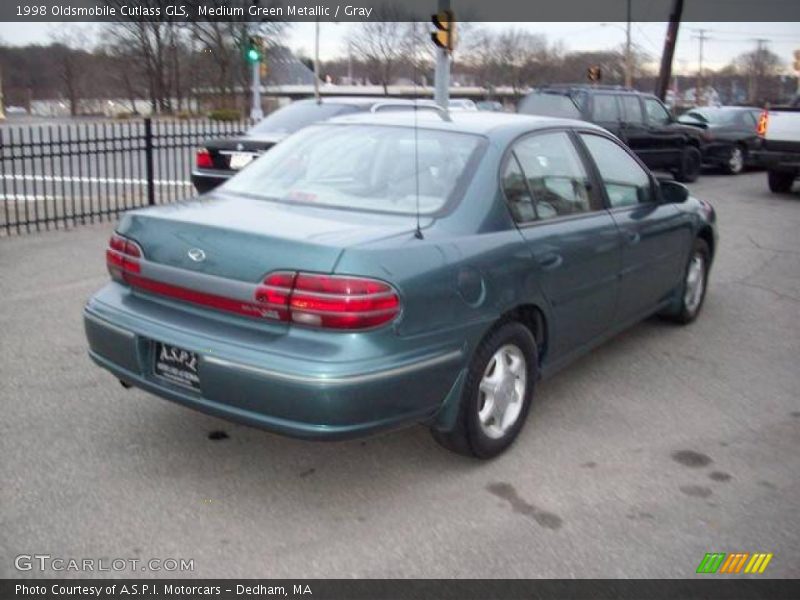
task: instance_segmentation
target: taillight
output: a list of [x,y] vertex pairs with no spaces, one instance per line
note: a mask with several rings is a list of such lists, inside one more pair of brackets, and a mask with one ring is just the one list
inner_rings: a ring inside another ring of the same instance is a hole
[[213,161],[210,153],[207,149],[203,148],[196,151],[196,168],[204,168],[208,169],[213,168]]
[[264,316],[281,321],[290,321],[289,302],[296,274],[293,272],[274,272],[267,276],[261,285],[257,288],[255,296],[256,302],[265,309]]
[[109,242],[109,246],[106,251],[106,258],[108,271],[112,278],[118,281],[125,281],[125,273],[132,273],[136,274],[140,273],[140,265],[138,259],[142,257],[142,252],[140,248],[136,243],[117,234],[113,234]]
[[393,287],[384,282],[369,278],[286,272],[276,272],[269,275],[256,292],[256,301],[272,312],[273,318],[314,327],[347,330],[361,330],[385,324],[396,318],[400,311],[400,299]]
[[760,115],[757,124],[756,132],[759,137],[765,137],[767,131],[769,115],[767,110],[764,110]]

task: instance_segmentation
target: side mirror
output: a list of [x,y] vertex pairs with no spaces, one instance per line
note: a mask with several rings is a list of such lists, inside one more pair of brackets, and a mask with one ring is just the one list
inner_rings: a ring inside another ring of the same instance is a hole
[[676,204],[685,202],[689,196],[689,191],[686,186],[678,182],[671,180],[660,180],[659,185],[662,203],[671,203]]

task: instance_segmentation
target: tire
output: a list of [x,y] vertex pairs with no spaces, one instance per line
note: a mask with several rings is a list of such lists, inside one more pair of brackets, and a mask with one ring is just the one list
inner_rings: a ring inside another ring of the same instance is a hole
[[745,167],[745,163],[747,158],[746,150],[741,144],[737,144],[731,147],[729,155],[723,166],[723,169],[726,174],[733,175],[737,175],[743,172]]
[[791,191],[794,180],[797,176],[796,172],[778,171],[769,170],[767,174],[768,178],[768,183],[770,191],[774,193],[787,193]]
[[[434,439],[447,449],[463,455],[484,459],[490,459],[502,453],[513,443],[523,426],[531,403],[538,374],[538,355],[536,343],[529,329],[519,322],[511,321],[498,326],[489,333],[479,345],[472,358],[464,385],[455,426],[451,431],[431,430]],[[513,371],[514,359],[523,358],[523,363],[517,363],[518,372]],[[498,370],[500,359],[508,370]],[[487,392],[484,388],[494,388],[493,392]]]
[[[677,310],[664,316],[669,319],[680,324],[688,324],[694,321],[701,311],[704,301],[707,288],[711,254],[708,245],[704,240],[696,238],[686,267],[681,289],[680,304]],[[701,278],[698,283],[699,288],[695,287],[694,281],[697,276]]]
[[687,145],[683,150],[680,159],[680,164],[674,174],[677,181],[684,183],[691,183],[696,181],[700,174],[702,163],[702,158],[699,150],[695,146]]

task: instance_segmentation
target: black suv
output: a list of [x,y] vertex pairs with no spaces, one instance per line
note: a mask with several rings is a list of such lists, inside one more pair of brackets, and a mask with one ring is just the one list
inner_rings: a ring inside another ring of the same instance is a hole
[[629,146],[649,168],[670,171],[680,182],[693,182],[698,178],[702,162],[701,153],[702,133],[697,128],[677,122],[657,97],[625,88],[609,86],[569,85],[554,85],[537,89],[523,98],[518,105],[518,113],[580,119],[592,122],[612,132]]

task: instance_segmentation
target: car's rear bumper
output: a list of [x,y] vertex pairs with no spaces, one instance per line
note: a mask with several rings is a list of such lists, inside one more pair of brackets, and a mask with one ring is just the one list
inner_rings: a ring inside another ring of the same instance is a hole
[[795,171],[800,170],[800,145],[798,145],[798,150],[794,152],[763,150],[758,153],[758,157],[762,165],[769,169],[774,170]]
[[191,174],[192,184],[199,193],[205,193],[217,187],[229,179],[233,174],[233,172],[214,170],[194,169]]
[[[84,312],[84,322],[92,359],[121,380],[161,397],[216,416],[296,437],[323,439],[339,439],[359,436],[433,418],[456,385],[465,362],[466,344],[435,344],[409,352],[405,348],[394,354],[375,347],[376,358],[367,360],[357,355],[364,350],[356,350],[352,361],[341,356],[351,338],[349,334],[328,334],[339,347],[333,349],[330,342],[314,346],[312,337],[289,341],[290,334],[264,336],[264,344],[257,343],[258,332],[215,322],[204,328],[193,327],[192,317],[180,322],[168,318],[161,320],[152,317],[171,315],[170,308],[163,307],[146,314],[136,314],[136,301],[126,302],[117,284],[111,284],[90,301]],[[201,391],[192,390],[162,379],[154,374],[154,341],[171,344],[198,353]],[[305,344],[308,352],[303,358],[286,354]]]

